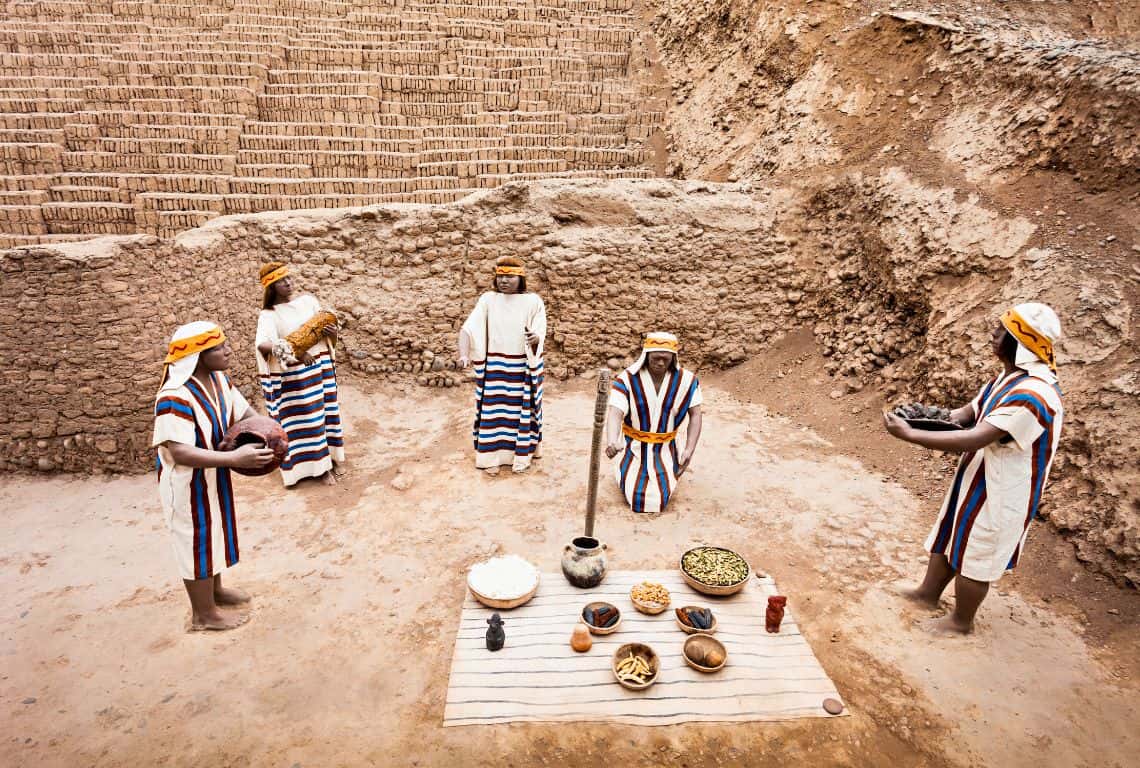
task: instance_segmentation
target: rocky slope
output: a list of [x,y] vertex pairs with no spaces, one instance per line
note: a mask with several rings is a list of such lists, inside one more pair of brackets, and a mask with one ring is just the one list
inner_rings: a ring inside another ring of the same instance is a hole
[[650,0],[646,6],[672,89],[670,171],[678,176],[760,181],[798,201],[786,230],[797,234],[796,257],[809,279],[803,306],[818,319],[814,329],[846,391],[872,385],[893,396],[956,402],[974,392],[990,363],[984,339],[1000,308],[1019,301],[1044,300],[1059,310],[1066,330],[1060,357],[1068,411],[1066,433],[1043,515],[1071,537],[1081,557],[1124,583],[1140,584],[1140,474],[1133,459],[1140,392],[1135,306],[1140,282],[1140,56],[1140,17],[1124,3],[873,3]]

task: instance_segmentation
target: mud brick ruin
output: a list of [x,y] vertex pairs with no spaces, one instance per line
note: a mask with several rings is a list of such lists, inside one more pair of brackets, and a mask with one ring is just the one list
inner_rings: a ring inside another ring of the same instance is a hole
[[[802,333],[835,400],[870,391],[888,402],[912,398],[945,405],[969,399],[990,363],[986,341],[994,307],[1043,299],[1065,320],[1059,356],[1066,394],[1067,426],[1042,514],[1071,539],[1082,559],[1121,582],[1140,583],[1140,501],[1133,449],[1140,393],[1137,375],[1140,159],[1140,21],[1109,3],[1003,3],[983,11],[953,3],[758,2],[753,0],[209,0],[194,4],[133,0],[11,0],[0,8],[0,392],[11,405],[0,423],[0,471],[144,471],[149,463],[147,398],[171,327],[208,316],[248,341],[258,305],[257,267],[268,258],[288,260],[303,284],[342,314],[345,376],[442,387],[465,383],[451,360],[458,326],[499,254],[524,257],[552,318],[546,365],[553,380],[623,361],[645,327],[661,325],[682,335],[687,363],[709,371],[764,357],[779,340]],[[240,385],[253,386],[251,358],[239,354],[234,374]]]
[[130,0],[7,2],[0,36],[0,248],[89,238],[96,235],[146,233],[167,237],[224,214],[391,203],[446,203],[505,181],[559,177],[639,178],[650,176],[648,138],[661,128],[664,103],[637,74],[645,65],[636,52],[631,0],[386,0],[210,0],[194,5]]

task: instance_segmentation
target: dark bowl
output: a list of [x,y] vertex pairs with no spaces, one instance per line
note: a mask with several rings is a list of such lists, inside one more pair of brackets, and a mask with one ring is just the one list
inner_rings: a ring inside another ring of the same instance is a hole
[[953,422],[939,420],[935,419],[917,418],[908,418],[903,420],[916,429],[927,431],[957,431],[965,428]]
[[[586,604],[583,609],[580,615],[580,619],[587,627],[591,633],[599,636],[611,634],[619,628],[623,620],[620,610],[616,606],[611,603],[601,601],[597,601]],[[586,620],[585,611],[588,609],[596,610],[602,607],[608,607],[613,609],[618,612],[618,619],[612,626],[606,627],[597,626]]]

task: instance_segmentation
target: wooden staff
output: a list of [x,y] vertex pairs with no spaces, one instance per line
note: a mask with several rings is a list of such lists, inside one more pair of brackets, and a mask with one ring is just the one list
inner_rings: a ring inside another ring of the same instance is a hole
[[585,526],[585,536],[593,538],[600,461],[611,377],[610,370],[603,368],[599,372],[595,405],[593,434],[590,461]]

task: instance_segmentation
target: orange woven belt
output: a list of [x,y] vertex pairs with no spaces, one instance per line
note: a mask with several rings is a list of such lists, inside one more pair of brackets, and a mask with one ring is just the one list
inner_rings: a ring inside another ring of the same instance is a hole
[[652,444],[665,444],[675,439],[677,434],[676,430],[667,433],[647,432],[635,429],[628,425],[622,424],[622,433],[627,437],[640,442]]

